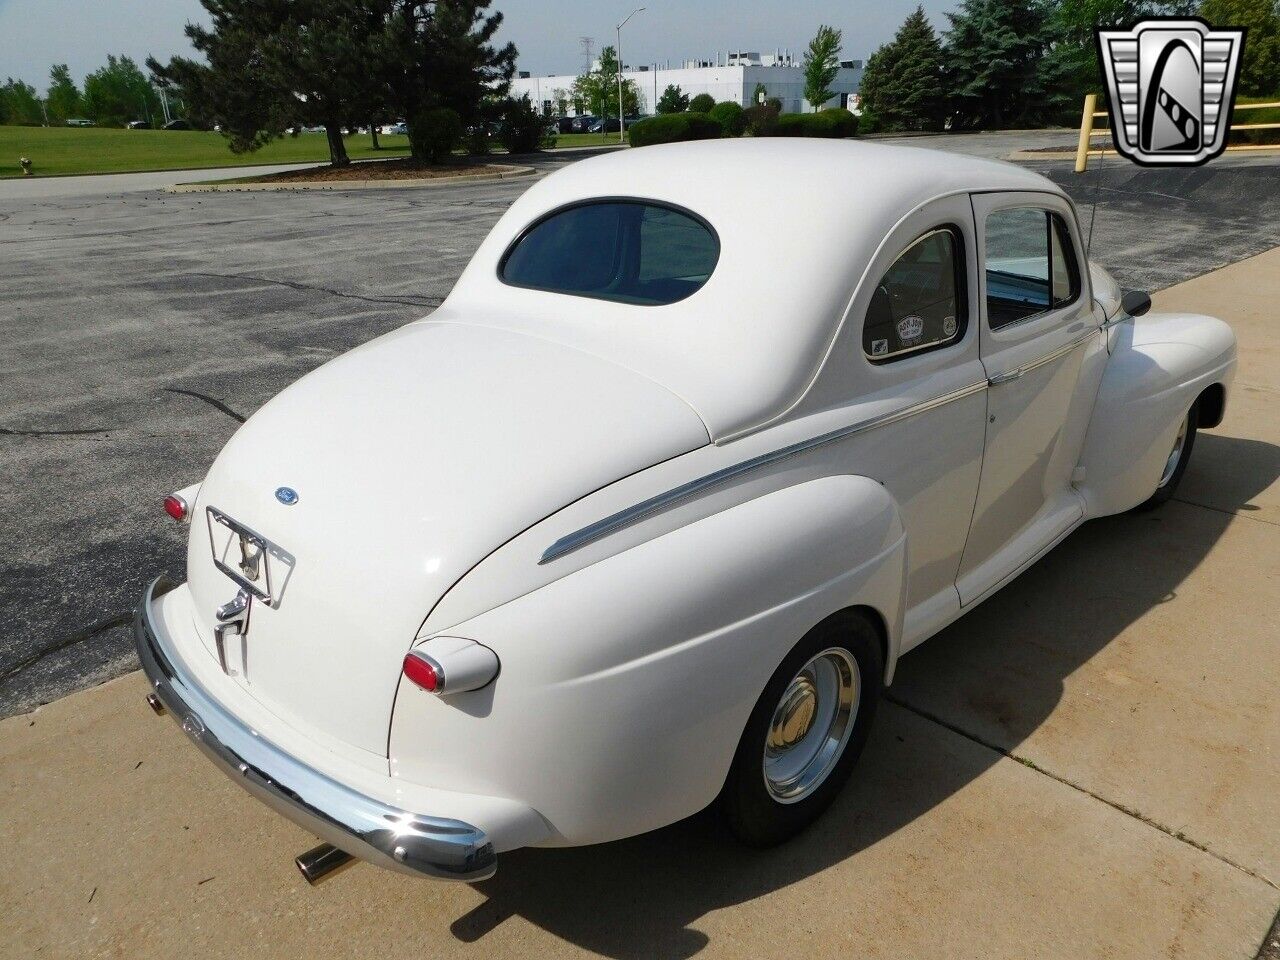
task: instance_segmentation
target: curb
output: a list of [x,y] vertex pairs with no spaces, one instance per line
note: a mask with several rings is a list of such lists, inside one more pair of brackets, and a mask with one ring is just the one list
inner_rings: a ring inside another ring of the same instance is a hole
[[[1020,150],[1009,154],[1005,159],[1012,161],[1051,160],[1076,160],[1076,151],[1028,151]],[[1233,149],[1229,146],[1219,157],[1253,153],[1261,155],[1269,155],[1273,152],[1280,152],[1280,144],[1259,144]],[[1088,156],[1092,159],[1119,155],[1112,147],[1104,150],[1090,149]]]
[[534,167],[505,167],[484,173],[463,176],[407,179],[377,179],[342,181],[326,181],[266,183],[188,183],[171,185],[165,188],[166,193],[241,192],[276,192],[302,190],[338,191],[369,189],[396,189],[437,187],[516,178],[531,175],[537,172]]

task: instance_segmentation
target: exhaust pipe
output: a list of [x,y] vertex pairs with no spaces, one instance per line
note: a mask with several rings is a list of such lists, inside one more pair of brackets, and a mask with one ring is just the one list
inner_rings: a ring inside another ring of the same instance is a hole
[[315,885],[353,861],[352,855],[327,843],[322,844],[296,857],[295,863],[305,880],[311,885]]

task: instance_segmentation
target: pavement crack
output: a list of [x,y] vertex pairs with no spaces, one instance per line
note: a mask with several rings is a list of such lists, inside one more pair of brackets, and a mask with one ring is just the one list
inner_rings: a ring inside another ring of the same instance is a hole
[[212,406],[229,417],[240,423],[246,422],[246,417],[240,414],[218,399],[199,392],[180,388],[164,388],[164,392],[168,392],[192,397]]
[[0,435],[41,437],[62,436],[100,435],[109,432],[109,428],[97,428],[54,430],[30,430],[0,427]]
[[1188,836],[1182,831],[1171,828],[1136,809],[1103,796],[1074,781],[1050,771],[1032,761],[968,731],[931,712],[911,704],[887,691],[884,695],[885,700],[1022,765],[1140,822],[1217,860],[1264,883],[1275,890],[1280,890],[1280,886],[1268,877],[1214,850],[1205,844]]
[[276,285],[303,292],[317,292],[337,297],[378,304],[392,304],[423,307],[437,307],[443,302],[440,298],[426,297],[376,297],[325,287],[292,281],[247,274],[230,274],[199,272],[191,272],[190,276],[255,282]]
[[5,681],[50,655],[72,646],[89,640],[102,633],[114,628],[124,626],[131,622],[133,616],[132,612],[125,612],[99,621],[73,633],[3,669],[0,675],[0,682]]
[[1234,517],[1240,517],[1275,526],[1280,526],[1276,521],[1251,515],[1250,511],[1233,510],[1174,496],[1171,499],[1177,502]]

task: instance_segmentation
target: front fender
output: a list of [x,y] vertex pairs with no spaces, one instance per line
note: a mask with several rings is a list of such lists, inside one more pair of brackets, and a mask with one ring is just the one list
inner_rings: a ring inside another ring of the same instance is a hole
[[669,824],[706,806],[720,790],[748,715],[779,662],[809,629],[835,611],[863,604],[883,617],[890,640],[886,661],[891,671],[902,629],[906,539],[896,504],[881,484],[866,477],[842,476],[813,480],[757,497],[606,558],[447,631],[492,647],[501,659],[501,675],[486,689],[442,700],[402,681],[393,716],[389,750],[393,772],[413,782],[516,799],[537,810],[551,826],[553,842],[580,844],[621,838]]
[[1236,367],[1236,340],[1229,326],[1217,318],[1188,314],[1154,314],[1124,321],[1112,330],[1111,354],[1102,380],[1080,462],[1086,476],[1079,489],[1086,502],[1087,518],[1123,512],[1143,502],[1154,492],[1183,417],[1204,390],[1215,383],[1228,387]]

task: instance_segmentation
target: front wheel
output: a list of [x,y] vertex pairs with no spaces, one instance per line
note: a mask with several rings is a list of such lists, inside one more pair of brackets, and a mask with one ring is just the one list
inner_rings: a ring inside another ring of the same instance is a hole
[[1173,497],[1187,467],[1192,451],[1197,431],[1198,405],[1194,403],[1182,422],[1164,467],[1156,489],[1152,496],[1134,509],[1139,512],[1152,510],[1164,504]]
[[866,616],[855,612],[830,618],[806,634],[775,672],[750,715],[721,795],[721,807],[732,831],[741,841],[754,846],[769,846],[784,842],[808,826],[830,805],[848,778],[866,742],[883,685],[883,658],[878,631]]

